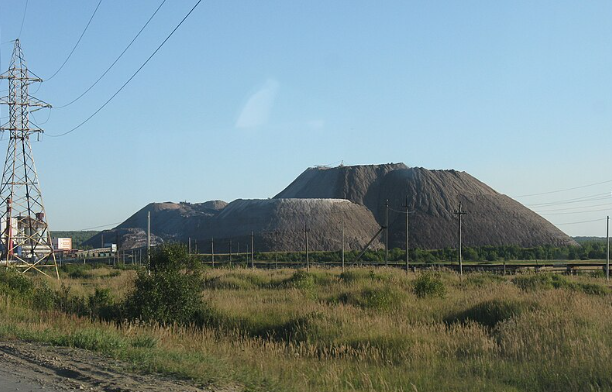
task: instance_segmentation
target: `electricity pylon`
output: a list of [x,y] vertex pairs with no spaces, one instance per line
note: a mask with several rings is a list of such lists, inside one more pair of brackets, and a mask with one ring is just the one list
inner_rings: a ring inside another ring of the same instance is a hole
[[29,113],[52,106],[29,95],[28,88],[30,84],[43,81],[28,70],[18,38],[15,43],[11,61],[8,71],[0,75],[0,79],[7,79],[9,84],[8,96],[0,98],[0,102],[9,106],[9,121],[0,127],[0,132],[9,131],[10,137],[0,188],[0,242],[1,260],[7,266],[14,266],[25,271],[34,270],[49,276],[43,268],[53,268],[55,276],[59,279],[56,261],[47,222],[39,183],[30,142],[30,135],[43,133],[42,129],[30,126]]

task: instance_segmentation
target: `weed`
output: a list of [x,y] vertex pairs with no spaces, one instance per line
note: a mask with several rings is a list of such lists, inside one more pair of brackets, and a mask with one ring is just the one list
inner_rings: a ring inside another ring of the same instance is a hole
[[469,274],[465,280],[466,285],[474,287],[483,287],[492,285],[507,281],[503,276],[490,273],[475,273],[473,274]]
[[414,285],[414,292],[419,298],[434,297],[444,297],[446,293],[446,288],[443,282],[439,273],[426,272],[422,274],[415,280]]
[[449,323],[473,321],[489,328],[494,328],[497,324],[510,318],[519,315],[525,311],[533,310],[537,308],[537,303],[510,299],[494,299],[479,303],[457,314],[447,317],[444,321]]
[[381,288],[366,288],[360,291],[344,293],[331,299],[331,302],[339,302],[361,307],[366,309],[383,310],[388,310],[399,305],[403,297],[402,293],[398,290],[389,286],[385,286]]

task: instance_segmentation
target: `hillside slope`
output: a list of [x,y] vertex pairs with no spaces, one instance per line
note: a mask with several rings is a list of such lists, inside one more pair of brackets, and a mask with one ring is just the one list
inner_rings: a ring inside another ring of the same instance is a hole
[[322,197],[345,198],[369,208],[380,225],[384,225],[385,215],[385,200],[389,201],[390,242],[392,247],[405,247],[405,215],[397,211],[404,211],[407,197],[409,212],[409,235],[411,246],[430,248],[454,247],[457,242],[458,223],[454,214],[461,202],[466,213],[463,219],[463,241],[467,246],[492,245],[517,245],[527,247],[549,244],[554,245],[577,244],[572,239],[546,220],[513,199],[499,193],[467,173],[453,170],[429,170],[422,168],[409,168],[403,164],[387,164],[383,165],[341,166],[333,168],[319,167],[309,168],[274,198],[299,198]]

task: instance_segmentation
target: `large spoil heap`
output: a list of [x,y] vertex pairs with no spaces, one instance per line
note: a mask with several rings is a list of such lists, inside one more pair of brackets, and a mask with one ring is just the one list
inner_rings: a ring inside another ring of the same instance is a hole
[[463,216],[463,243],[468,246],[493,245],[515,245],[526,247],[545,245],[576,245],[572,239],[539,215],[507,196],[499,193],[467,173],[453,170],[429,170],[422,168],[410,168],[401,163],[395,164],[309,168],[275,198],[300,198],[321,197],[344,198],[367,207],[373,214],[380,225],[384,224],[386,199],[391,207],[389,214],[391,247],[405,247],[405,215],[393,210],[404,210],[407,197],[409,214],[409,235],[411,246],[433,249],[456,246],[457,240],[458,224],[454,213],[461,202],[467,214]]
[[[146,241],[147,214],[151,211],[152,231],[158,240],[197,241],[199,252],[210,252],[211,238],[215,237],[215,249],[219,252],[228,252],[231,238],[235,248],[241,242],[240,251],[245,251],[253,232],[256,250],[271,250],[294,251],[304,249],[307,234],[311,250],[340,250],[344,225],[346,249],[361,249],[385,222],[385,201],[389,201],[390,246],[403,248],[405,244],[405,216],[402,212],[407,199],[410,224],[409,234],[411,247],[430,248],[455,247],[457,240],[457,222],[454,213],[461,202],[465,211],[463,229],[464,244],[468,246],[491,245],[509,245],[528,246],[576,244],[573,240],[543,218],[516,201],[499,193],[466,173],[452,170],[429,170],[421,168],[409,168],[401,163],[395,164],[309,168],[273,199],[255,200],[237,200],[228,204],[219,200],[195,204],[185,203],[151,203],[116,228],[104,233],[105,238],[119,237],[120,247],[127,248],[142,246]],[[371,246],[379,249],[382,245],[380,239],[375,239]],[[100,243],[100,239],[96,237],[89,241],[92,245]]]

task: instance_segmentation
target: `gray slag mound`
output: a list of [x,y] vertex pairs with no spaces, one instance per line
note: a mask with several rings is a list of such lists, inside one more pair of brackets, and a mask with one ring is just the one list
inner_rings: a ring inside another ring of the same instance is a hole
[[[229,204],[216,218],[213,230],[216,242],[225,244],[231,238],[244,244],[249,243],[251,231],[255,236],[255,249],[263,249],[287,251],[305,250],[305,229],[308,230],[309,249],[314,250],[341,250],[342,224],[344,220],[345,232],[345,246],[347,250],[362,248],[378,230],[378,226],[371,212],[365,207],[346,200],[332,199],[269,199],[265,200],[237,200]],[[382,245],[377,241],[372,245],[376,248]]]
[[[133,215],[115,229],[106,231],[90,239],[86,244],[98,247],[103,235],[107,242],[116,242],[117,238],[122,249],[146,246],[147,215],[151,212],[151,230],[155,234],[154,243],[162,241],[178,241],[185,242],[191,239],[201,252],[211,252],[211,239],[215,238],[215,253],[227,253],[229,249],[229,241],[232,240],[232,252],[244,252],[251,243],[251,232],[254,236],[254,244],[257,251],[275,250],[284,251],[305,250],[305,229],[308,230],[309,249],[314,251],[319,250],[341,250],[343,221],[345,229],[345,246],[346,250],[361,249],[379,229],[373,214],[365,207],[346,200],[320,199],[283,199],[243,200],[239,199],[229,204],[218,201],[195,204],[185,203],[151,203]],[[373,249],[381,247],[380,240],[375,240],[372,245]]]
[[[429,170],[421,168],[409,168],[403,164],[387,164],[383,165],[343,166],[332,168],[319,167],[308,169],[275,198],[293,197],[300,198],[323,197],[344,198],[366,206],[373,214],[380,225],[384,224],[385,209],[384,204],[387,199],[392,209],[402,210],[408,196],[410,228],[409,233],[411,247],[433,248],[454,247],[457,242],[458,223],[453,213],[461,201],[466,214],[463,221],[463,241],[467,246],[494,245],[516,245],[526,247],[545,245],[576,245],[573,240],[549,222],[513,199],[498,193],[469,174],[452,170]],[[390,246],[403,248],[405,244],[405,215],[390,210]]]

